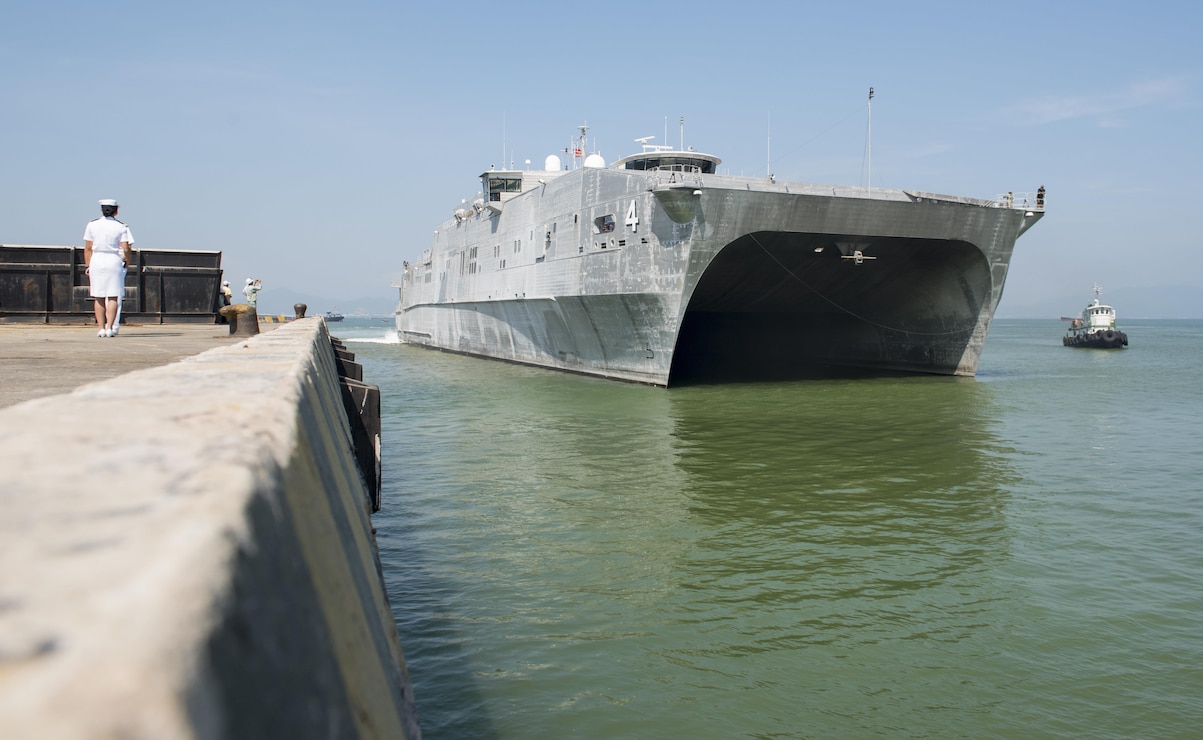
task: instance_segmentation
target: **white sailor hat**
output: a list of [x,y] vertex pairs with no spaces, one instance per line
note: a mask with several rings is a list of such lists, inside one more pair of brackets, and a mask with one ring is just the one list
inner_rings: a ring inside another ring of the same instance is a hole
[[251,284],[253,283],[253,279],[251,278],[247,278],[246,280],[246,284]]
[[118,202],[114,199],[103,199],[99,201],[99,205],[104,206],[118,206]]
[[229,286],[229,281],[223,281],[222,284],[224,286]]

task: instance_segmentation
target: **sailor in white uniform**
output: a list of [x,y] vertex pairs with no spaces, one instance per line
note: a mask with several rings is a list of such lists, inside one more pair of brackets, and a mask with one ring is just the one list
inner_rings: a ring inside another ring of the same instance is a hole
[[84,254],[86,270],[90,280],[90,295],[95,301],[95,316],[100,329],[97,337],[111,337],[117,334],[116,324],[120,297],[124,291],[124,279],[126,267],[132,260],[131,246],[134,240],[128,226],[115,218],[119,208],[115,199],[99,200],[103,217],[89,222],[83,236],[85,245]]

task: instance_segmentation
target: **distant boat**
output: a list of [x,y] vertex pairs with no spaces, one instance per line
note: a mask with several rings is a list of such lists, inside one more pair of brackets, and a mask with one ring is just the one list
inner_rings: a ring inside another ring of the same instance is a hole
[[1065,321],[1070,321],[1071,325],[1063,339],[1063,346],[1104,349],[1121,348],[1128,346],[1128,336],[1116,327],[1116,311],[1112,306],[1101,303],[1098,297],[1101,293],[1101,287],[1096,283],[1094,289],[1095,299],[1086,306],[1078,318],[1061,317]]
[[339,322],[343,321],[345,317],[341,314],[336,312],[328,311],[324,314],[325,321],[330,322]]

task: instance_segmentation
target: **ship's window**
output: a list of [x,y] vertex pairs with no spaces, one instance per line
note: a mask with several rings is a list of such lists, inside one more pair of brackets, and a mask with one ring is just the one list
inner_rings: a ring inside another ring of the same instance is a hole
[[503,269],[506,267],[506,260],[502,259],[501,261],[500,259],[500,268]]
[[511,177],[489,177],[487,185],[489,193],[489,198],[492,202],[500,200],[500,194],[504,192],[514,193],[521,192],[522,188],[522,179],[519,177],[515,178]]
[[594,233],[609,233],[615,230],[615,219],[612,213],[604,216],[594,219]]

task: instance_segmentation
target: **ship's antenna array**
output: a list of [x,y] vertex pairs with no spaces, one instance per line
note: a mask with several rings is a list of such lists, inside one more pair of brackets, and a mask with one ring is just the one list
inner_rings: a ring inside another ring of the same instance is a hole
[[563,151],[573,158],[573,169],[577,169],[582,166],[583,160],[586,154],[587,132],[589,128],[587,123],[577,126],[580,132],[579,140],[570,140],[570,146]]
[[587,132],[589,128],[586,123],[579,126],[580,133],[581,132],[579,144],[577,148],[577,156],[580,158],[581,166],[583,166],[584,158],[586,157],[587,143]]

